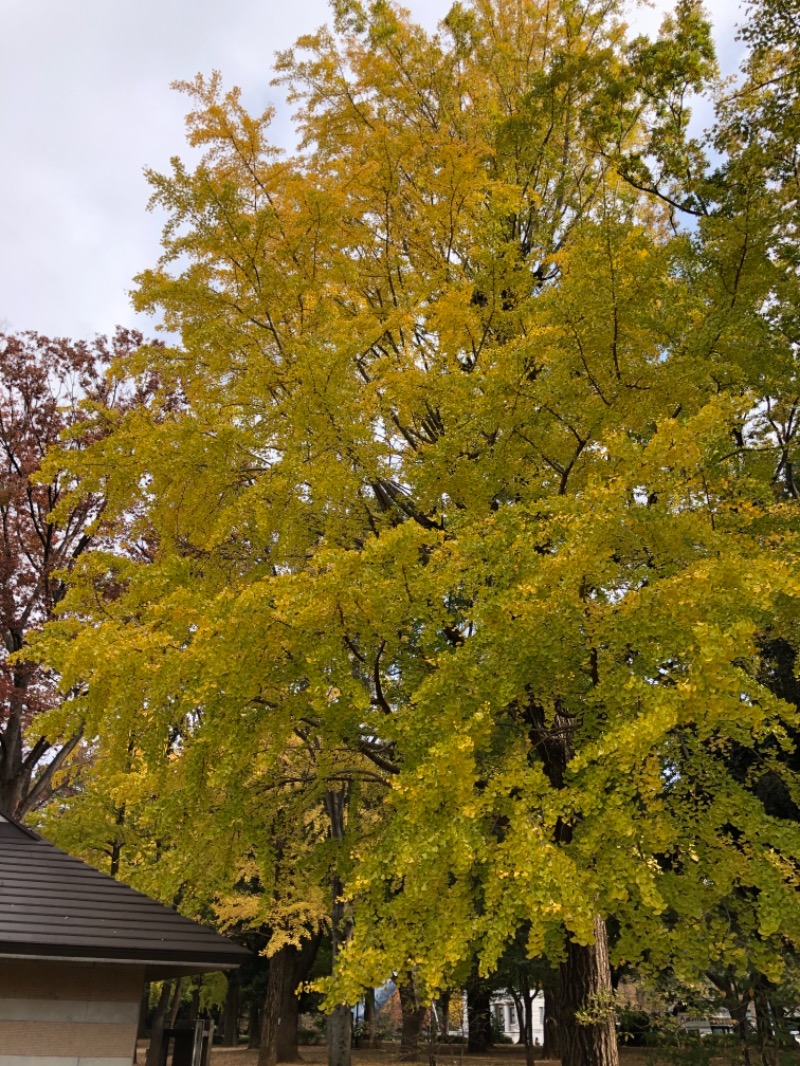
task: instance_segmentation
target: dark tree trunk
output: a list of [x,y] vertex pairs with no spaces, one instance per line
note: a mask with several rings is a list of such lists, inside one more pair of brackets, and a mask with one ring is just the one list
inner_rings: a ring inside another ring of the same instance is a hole
[[[594,921],[595,943],[587,946],[567,942],[567,959],[561,965],[562,1066],[616,1066],[619,1062],[605,921],[598,916]],[[578,1015],[585,1011],[590,1020],[581,1020]]]
[[[23,745],[23,723],[25,696],[27,685],[27,672],[23,670],[14,672],[14,686],[8,698],[10,711],[1,734],[3,742],[0,748],[0,813],[13,818],[21,818],[23,811],[23,800],[30,783],[30,774],[25,772]],[[21,647],[21,637],[17,640],[13,640],[13,650],[18,651]]]
[[[612,1007],[612,987],[606,924],[598,915],[594,920],[595,943],[585,947],[567,940],[567,957],[560,967],[559,1021],[562,1066],[618,1066],[619,1060],[614,1013]],[[532,703],[527,709],[530,731],[531,749],[542,762],[543,769],[552,787],[557,790],[565,789],[567,771],[573,752],[573,738],[577,722],[574,716],[558,709],[551,726],[543,708]],[[569,818],[558,818],[555,829],[555,841],[563,847],[571,842],[575,826]],[[586,1023],[580,1020],[579,1015],[586,1013],[591,1020]]]
[[147,1031],[146,1024],[149,1005],[149,998],[150,982],[145,982],[143,992],[140,1000],[136,1039],[133,1057],[133,1066],[138,1066],[139,1058],[139,1041],[147,1038]]
[[450,1014],[451,992],[443,992],[440,998],[440,1002],[442,1011],[442,1016],[441,1020],[442,1032],[442,1036],[446,1042],[449,1038],[450,1024]]
[[750,1041],[749,1024],[747,1016],[747,1010],[749,1001],[746,997],[744,1000],[729,1005],[729,1011],[736,1024],[736,1028],[740,1043],[741,1062],[743,1066],[751,1066],[751,1060],[749,1047]]
[[526,1066],[531,1066],[534,1062],[533,1027],[533,1004],[530,992],[526,982],[523,989],[524,1031],[524,1037],[526,1057]]
[[409,976],[405,982],[397,986],[401,1005],[402,1019],[400,1050],[400,1061],[415,1062],[419,1060],[419,1043],[420,1035],[425,1019],[426,1009],[424,1005],[419,1002],[412,978]]
[[749,988],[742,994],[736,983],[729,974],[723,973],[708,974],[713,983],[721,993],[724,1003],[736,1025],[736,1029],[740,1044],[741,1066],[751,1066],[750,1046],[750,1027],[747,1013],[751,997]]
[[[168,1017],[167,1028],[173,1028],[176,1026],[177,1016],[180,1009],[184,978],[178,978],[175,985]],[[199,989],[198,991],[198,999],[199,997]]]
[[260,1005],[254,1000],[252,1000],[249,1007],[248,1038],[248,1048],[251,1050],[256,1050],[260,1048],[261,1030],[261,1014]]
[[146,1039],[147,1035],[147,1016],[149,1008],[149,1001],[150,983],[146,981],[140,1004],[140,1008],[137,1032],[137,1039]]
[[299,1000],[295,990],[298,982],[294,980],[295,972],[295,967],[293,966],[292,980],[284,987],[284,996],[279,1020],[277,1044],[277,1062],[282,1063],[294,1063],[302,1061],[299,1053],[298,1042]]
[[319,931],[304,941],[299,949],[293,947],[289,949],[291,958],[291,979],[284,987],[284,999],[281,1009],[278,1034],[278,1063],[303,1061],[298,1049],[299,1002],[297,989],[308,977],[315,960],[323,934]]
[[561,1059],[560,1023],[559,1021],[560,1011],[559,1007],[560,993],[558,976],[554,975],[553,980],[546,985],[543,991],[544,1001],[543,1048],[542,1055],[543,1059]]
[[375,995],[375,990],[371,988],[366,991],[364,1002],[364,1047],[368,1049],[375,1049],[378,1043],[377,1036],[377,1021]]
[[196,978],[193,984],[191,994],[190,1003],[189,1022],[193,1028],[199,1016],[200,1008],[200,978]]
[[151,1029],[149,1045],[146,1058],[146,1066],[160,1066],[164,1039],[164,1029],[171,998],[172,982],[165,981],[162,986]]
[[241,991],[241,984],[239,974],[235,972],[228,975],[228,984],[224,1012],[224,1018],[222,1028],[222,1044],[226,1047],[237,1047],[239,1042],[240,995]]
[[519,993],[515,990],[510,990],[515,1006],[518,1022],[520,1037],[520,1042],[525,1046],[526,1060],[526,1066],[531,1066],[534,1061],[533,1024],[533,1010],[532,991],[528,975],[522,971],[519,975]]
[[777,1066],[779,1060],[778,1039],[768,995],[768,990],[765,980],[759,976],[755,983],[754,1001],[756,1010],[756,1028],[758,1039],[758,1044],[763,1066]]
[[290,945],[286,945],[270,957],[266,994],[261,1015],[261,1034],[258,1061],[258,1066],[276,1066],[278,1058],[279,1026],[282,1012],[285,1008],[289,993],[292,989],[293,963],[292,953],[294,949]]
[[[349,1006],[341,1005],[335,1008],[328,1017],[328,1066],[352,1066],[352,1016]],[[340,950],[350,937],[351,927],[342,898],[344,887],[338,875],[334,875],[331,882],[332,899],[331,922],[331,943],[333,967],[335,971]],[[331,838],[339,842],[343,841],[348,797],[347,789],[331,790],[325,794],[325,804],[330,823]]]
[[520,1036],[520,1042],[523,1042],[526,1024],[522,996],[514,989],[509,988],[508,991],[513,1001],[518,1024],[518,1028]]
[[479,980],[474,972],[473,977],[467,987],[468,1045],[468,1051],[472,1053],[481,1053],[487,1051],[491,1045],[491,992],[488,986]]
[[520,1042],[525,1048],[526,1066],[530,1066],[534,1061],[533,1038],[533,1010],[527,982],[521,982],[522,991],[518,993],[515,989],[508,989],[513,1000],[518,1023]]

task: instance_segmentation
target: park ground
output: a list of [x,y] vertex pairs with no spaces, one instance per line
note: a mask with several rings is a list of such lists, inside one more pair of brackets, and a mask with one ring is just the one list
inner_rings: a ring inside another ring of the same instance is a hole
[[[524,1066],[525,1058],[522,1049],[504,1047],[485,1054],[475,1055],[460,1054],[452,1048],[438,1049],[435,1054],[436,1066]],[[668,1057],[665,1049],[658,1050],[622,1048],[620,1052],[621,1066],[666,1066],[671,1062],[678,1063],[682,1060]],[[212,1055],[211,1066],[256,1066],[258,1052],[245,1049],[215,1048]],[[395,1066],[399,1061],[399,1048],[391,1046],[379,1051],[353,1050],[353,1066]],[[301,1051],[303,1062],[311,1066],[327,1066],[327,1050],[324,1046],[316,1047],[303,1047]],[[708,1066],[730,1066],[730,1057],[713,1058]],[[558,1060],[544,1060],[536,1058],[537,1066],[559,1066]],[[428,1053],[424,1050],[420,1052],[420,1066],[428,1066]],[[800,1052],[789,1061],[800,1064]]]

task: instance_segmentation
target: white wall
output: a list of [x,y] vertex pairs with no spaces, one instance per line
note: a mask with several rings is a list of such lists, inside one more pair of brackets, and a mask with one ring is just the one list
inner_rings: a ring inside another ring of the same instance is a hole
[[[491,1007],[493,1018],[500,1029],[516,1043],[520,1042],[520,1029],[514,999],[507,992],[498,992],[493,995],[491,1001]],[[534,1044],[544,1045],[544,997],[540,994],[532,994],[533,1024],[532,1028]]]
[[144,979],[144,968],[140,966],[113,966],[105,964],[55,962],[0,959],[0,1066],[129,1066],[133,1057]]

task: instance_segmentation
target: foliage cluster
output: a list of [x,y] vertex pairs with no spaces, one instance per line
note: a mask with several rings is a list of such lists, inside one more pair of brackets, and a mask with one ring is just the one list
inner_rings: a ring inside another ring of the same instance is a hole
[[[43,476],[66,471],[71,483],[55,514],[102,494],[107,542],[75,562],[60,615],[37,646],[71,697],[49,715],[50,730],[98,738],[93,795],[115,794],[145,845],[131,860],[188,910],[218,896],[225,921],[269,925],[274,953],[328,920],[335,930],[330,1005],[352,1000],[393,972],[426,996],[464,981],[474,961],[488,974],[524,927],[526,952],[562,968],[567,1063],[608,1061],[609,1020],[593,1020],[591,1049],[575,1023],[610,987],[606,931],[611,928],[611,963],[696,983],[712,972],[763,991],[789,979],[800,928],[796,662],[800,599],[797,499],[797,66],[792,47],[796,0],[753,5],[741,84],[719,87],[714,165],[689,132],[689,97],[715,85],[709,27],[697,3],[681,0],[654,41],[628,33],[619,0],[479,0],[455,4],[436,35],[426,34],[392,3],[336,0],[335,21],[278,58],[279,79],[298,108],[299,152],[285,156],[269,142],[270,111],[252,117],[216,75],[179,86],[192,99],[188,140],[206,151],[198,166],[150,176],[154,203],[168,215],[160,264],[138,277],[136,306],[162,315],[166,342],[125,355],[115,373],[159,386],[86,448],[52,454]],[[149,551],[135,558],[115,548],[126,529]]]

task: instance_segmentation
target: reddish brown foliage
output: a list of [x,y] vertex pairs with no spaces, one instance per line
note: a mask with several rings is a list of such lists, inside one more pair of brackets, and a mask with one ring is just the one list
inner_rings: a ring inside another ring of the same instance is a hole
[[65,431],[72,431],[70,447],[81,448],[100,431],[96,420],[89,421],[79,405],[85,398],[110,408],[126,407],[142,398],[124,393],[104,375],[112,361],[140,346],[143,339],[137,332],[119,329],[111,341],[102,336],[89,343],[47,338],[32,332],[0,335],[0,635],[0,812],[19,818],[50,796],[54,777],[80,742],[77,736],[55,746],[35,730],[36,717],[56,700],[55,680],[36,665],[25,661],[8,662],[10,654],[24,650],[30,634],[48,619],[65,591],[57,573],[69,569],[92,542],[91,524],[102,514],[103,498],[93,495],[75,504],[58,527],[52,522],[52,513],[67,488],[58,477],[40,485],[34,480],[46,452]]

